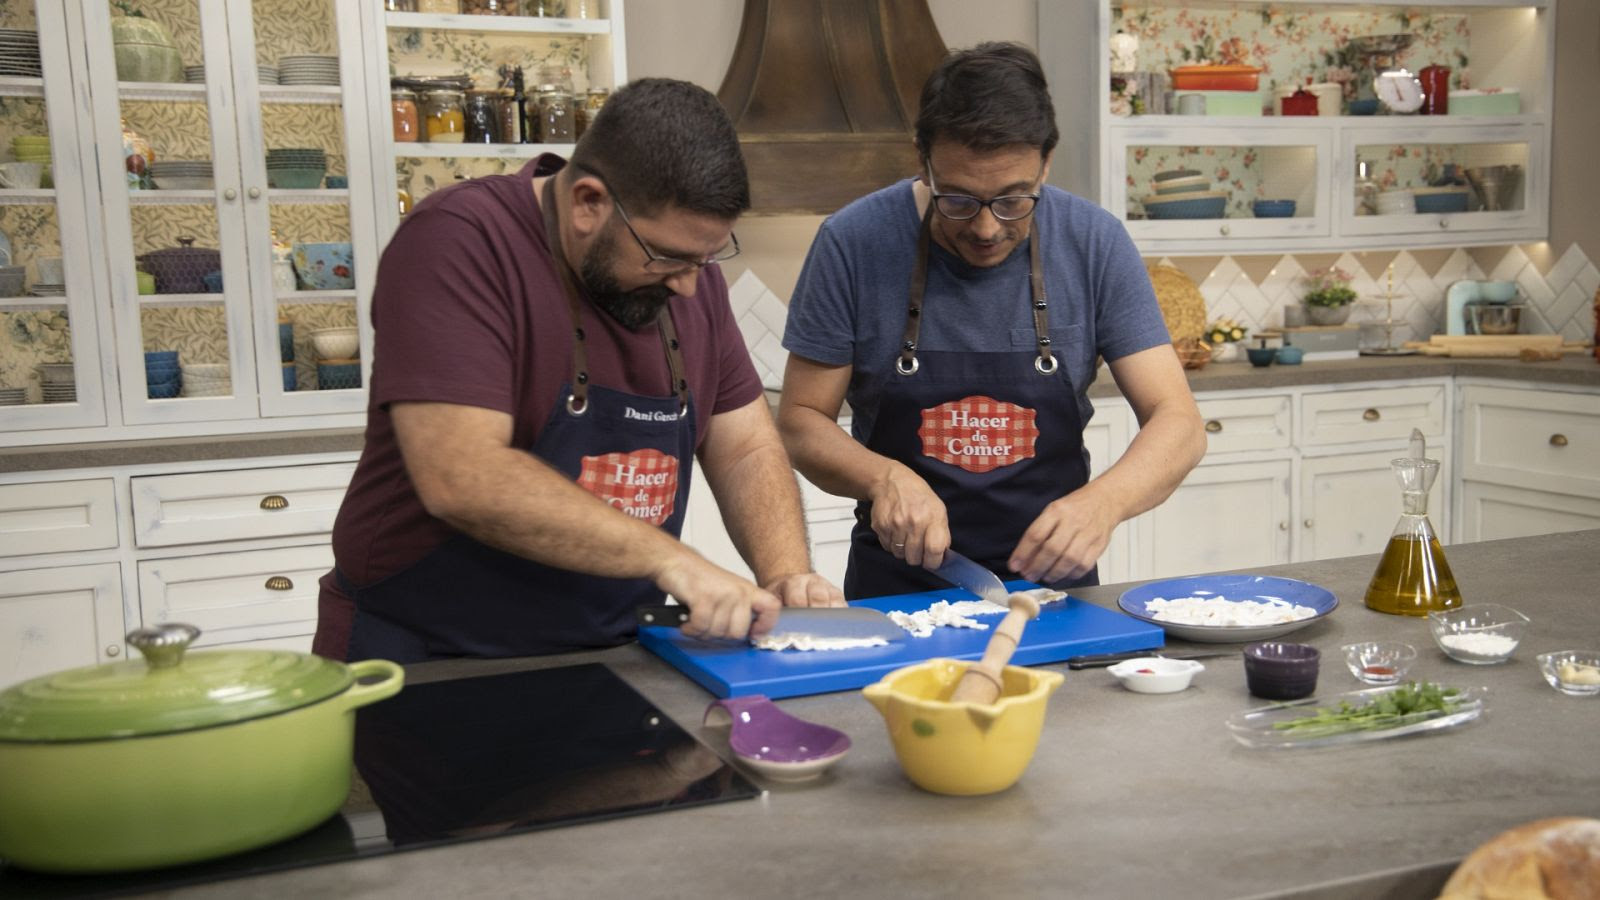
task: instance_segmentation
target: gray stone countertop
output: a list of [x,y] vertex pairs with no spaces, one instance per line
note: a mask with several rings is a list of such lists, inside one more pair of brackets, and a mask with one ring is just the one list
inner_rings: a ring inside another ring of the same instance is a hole
[[[1319,696],[1360,689],[1337,651],[1344,642],[1380,639],[1407,640],[1420,650],[1413,677],[1451,684],[1488,686],[1488,710],[1481,719],[1447,732],[1329,748],[1268,751],[1241,747],[1222,725],[1229,714],[1262,704],[1248,694],[1239,656],[1209,659],[1190,690],[1167,696],[1126,692],[1104,669],[1067,671],[1064,687],[1050,700],[1045,732],[1021,782],[996,795],[962,798],[926,794],[905,780],[882,721],[857,691],[788,699],[779,705],[793,715],[845,730],[854,742],[850,754],[817,782],[773,785],[758,799],[555,829],[212,884],[174,892],[177,896],[244,898],[319,897],[1150,897],[1217,898],[1268,895],[1307,898],[1432,897],[1457,860],[1489,838],[1516,824],[1556,815],[1600,816],[1600,785],[1590,753],[1600,728],[1600,698],[1565,697],[1545,685],[1534,656],[1558,649],[1600,648],[1600,611],[1594,589],[1600,530],[1446,548],[1467,602],[1499,602],[1519,608],[1533,619],[1511,662],[1480,667],[1451,662],[1433,645],[1425,620],[1376,614],[1361,602],[1377,558],[1370,556],[1278,566],[1259,571],[1321,583],[1342,601],[1334,613],[1286,638],[1313,644],[1323,653]],[[604,662],[719,754],[728,755],[726,731],[699,725],[711,695],[635,644],[611,650],[534,660],[454,661],[410,667],[412,683],[588,661]],[[1075,590],[1074,594],[1112,608],[1125,585]],[[1174,642],[1169,645],[1236,650],[1240,646]]]
[[[1459,375],[1600,388],[1600,366],[1589,356],[1570,355],[1559,361],[1535,363],[1494,359],[1451,359],[1435,357],[1366,357],[1289,366],[1252,367],[1248,362],[1213,363],[1186,373],[1194,392],[1259,389]],[[0,473],[223,459],[235,459],[330,452],[358,452],[362,446],[362,428],[313,431],[0,448]],[[1088,391],[1092,398],[1120,396],[1114,380],[1104,371]],[[780,392],[769,390],[764,394],[775,411]]]

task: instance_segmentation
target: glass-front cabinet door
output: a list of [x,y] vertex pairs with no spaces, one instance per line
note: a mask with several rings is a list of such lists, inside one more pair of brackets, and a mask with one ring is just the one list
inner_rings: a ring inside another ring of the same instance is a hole
[[[350,160],[364,158],[365,147],[352,148],[344,110],[360,108],[359,64],[341,64],[338,5],[321,0],[142,0],[136,5],[83,0],[89,80],[94,87],[97,144],[123,418],[129,425],[355,411],[363,407],[358,349],[342,336],[359,325],[357,276],[375,249],[352,246],[352,215]],[[328,332],[321,354],[314,343],[320,332]]]
[[98,249],[88,226],[84,159],[80,156],[73,53],[69,55],[67,12],[59,0],[15,0],[0,4],[0,432],[97,426],[107,422],[102,363],[96,342],[95,285],[102,274],[95,256]]
[[1543,128],[1536,124],[1507,123],[1466,126],[1429,126],[1346,129],[1341,152],[1355,181],[1340,195],[1341,230],[1347,234],[1370,235],[1409,233],[1451,234],[1495,231],[1497,240],[1512,238],[1541,239],[1546,218],[1544,200],[1548,195]]
[[1116,186],[1108,200],[1111,211],[1125,220],[1128,231],[1142,247],[1158,252],[1167,241],[1192,249],[1238,250],[1240,241],[1256,246],[1261,239],[1291,239],[1329,236],[1332,218],[1327,172],[1333,144],[1327,131],[1260,127],[1149,127],[1128,127],[1115,132],[1109,183]]

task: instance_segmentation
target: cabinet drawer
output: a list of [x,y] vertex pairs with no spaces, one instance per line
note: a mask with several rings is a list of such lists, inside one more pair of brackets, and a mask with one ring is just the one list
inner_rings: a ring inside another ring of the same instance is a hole
[[281,467],[132,478],[135,542],[142,547],[328,533],[354,470],[354,462],[322,465]]
[[113,548],[118,545],[113,480],[105,479],[0,485],[0,557]]
[[195,625],[203,631],[195,646],[201,646],[311,634],[316,630],[318,581],[334,564],[330,544],[308,546],[145,561],[138,564],[141,614],[145,625],[179,622]]
[[1404,450],[1411,431],[1419,428],[1425,436],[1436,437],[1444,434],[1446,402],[1446,386],[1436,385],[1306,394],[1301,399],[1302,446],[1378,441],[1393,442],[1396,450]]
[[1289,448],[1292,440],[1291,423],[1291,403],[1288,395],[1254,397],[1196,399],[1204,423],[1208,441],[1208,453]]
[[1469,386],[1463,391],[1463,478],[1567,494],[1600,497],[1600,395],[1593,395]]

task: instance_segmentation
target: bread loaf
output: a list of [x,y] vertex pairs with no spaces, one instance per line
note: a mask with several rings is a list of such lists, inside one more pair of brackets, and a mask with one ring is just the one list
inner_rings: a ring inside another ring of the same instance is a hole
[[1535,821],[1505,831],[1477,848],[1462,861],[1445,885],[1439,900],[1600,900],[1600,819],[1565,817]]

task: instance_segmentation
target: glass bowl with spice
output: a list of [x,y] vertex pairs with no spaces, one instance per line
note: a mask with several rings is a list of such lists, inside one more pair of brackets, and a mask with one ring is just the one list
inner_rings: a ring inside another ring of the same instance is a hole
[[1485,665],[1503,663],[1511,657],[1525,631],[1529,618],[1516,610],[1496,604],[1470,604],[1450,610],[1429,612],[1428,616],[1431,633],[1440,650],[1452,659],[1469,664]]
[[1565,650],[1540,654],[1537,658],[1543,676],[1550,685],[1561,693],[1572,696],[1600,696],[1600,652],[1589,650]]
[[1399,683],[1408,673],[1417,656],[1417,650],[1407,642],[1355,642],[1342,647],[1347,667],[1358,680],[1366,684],[1383,685]]

